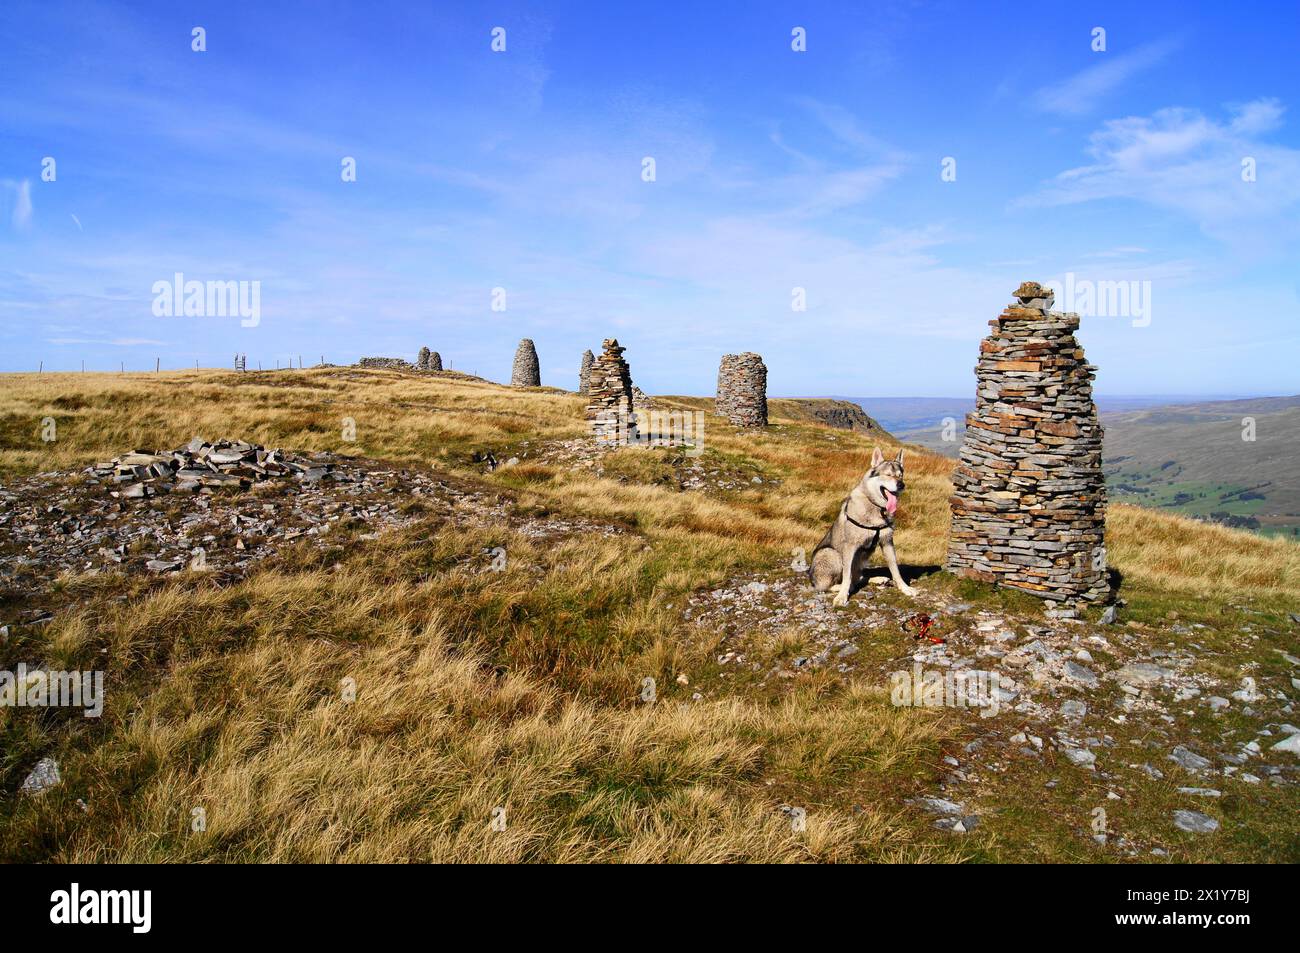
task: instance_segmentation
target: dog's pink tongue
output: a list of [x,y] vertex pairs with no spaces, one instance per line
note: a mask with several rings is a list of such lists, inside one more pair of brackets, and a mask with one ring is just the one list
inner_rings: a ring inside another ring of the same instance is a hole
[[887,490],[885,491],[886,503],[886,507],[888,514],[892,515],[895,513],[897,506],[897,496]]

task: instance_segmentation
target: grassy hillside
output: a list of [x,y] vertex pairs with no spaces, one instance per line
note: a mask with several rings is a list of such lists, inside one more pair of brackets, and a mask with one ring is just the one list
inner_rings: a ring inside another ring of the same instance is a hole
[[[954,653],[1000,625],[1026,642],[1108,634],[1094,664],[1160,648],[1186,654],[1185,675],[1210,691],[1230,692],[1244,671],[1287,699],[1300,595],[1300,548],[1135,507],[1114,506],[1107,536],[1112,564],[1124,577],[1122,626],[1051,626],[1036,601],[954,580],[937,570],[945,549],[950,460],[910,453],[898,532],[899,557],[923,597],[913,605],[888,588],[865,590],[834,612],[789,569],[794,551],[811,549],[881,438],[823,426],[773,400],[773,427],[742,433],[710,416],[700,457],[676,449],[589,451],[578,396],[548,389],[520,391],[466,378],[341,369],[269,372],[0,377],[0,458],[6,519],[27,493],[104,495],[74,471],[127,450],[231,437],[432,475],[453,494],[445,500],[411,499],[407,525],[371,533],[362,514],[318,536],[300,538],[243,575],[126,573],[104,564],[65,574],[52,586],[24,590],[11,572],[21,554],[5,552],[0,622],[10,627],[0,663],[107,670],[105,716],[0,708],[0,857],[10,860],[820,860],[1300,860],[1294,758],[1258,785],[1221,777],[1217,835],[1185,835],[1168,818],[1187,801],[1172,773],[1162,780],[1138,769],[1152,744],[1233,745],[1284,718],[1278,698],[1214,719],[1162,697],[1174,723],[1090,714],[1105,769],[1078,771],[1049,729],[1056,716],[1032,707],[981,720],[968,711],[892,706],[886,674],[910,666],[918,644],[901,625],[916,607],[936,614]],[[959,796],[983,821],[965,836],[938,829],[916,799]],[[41,757],[57,758],[62,782],[38,797],[17,790]],[[1095,804],[1109,804],[1120,835],[1099,846],[1087,827]],[[1023,730],[1048,739],[1036,756],[1016,754]],[[1088,699],[1099,713],[1124,697],[1101,686]],[[487,471],[482,452],[518,462]],[[703,399],[660,399],[664,404],[706,409]],[[45,417],[56,420],[57,440],[41,440]],[[509,554],[502,572],[488,565],[496,548]],[[791,806],[806,811],[806,830],[791,823]],[[495,809],[505,808],[505,830],[491,828]]]
[[[1300,474],[1293,464],[1300,459],[1300,397],[1211,402],[1105,415],[1107,481],[1115,498],[1200,517],[1239,518],[1265,531],[1293,536],[1300,531]],[[1247,427],[1246,420],[1253,421],[1253,434]]]

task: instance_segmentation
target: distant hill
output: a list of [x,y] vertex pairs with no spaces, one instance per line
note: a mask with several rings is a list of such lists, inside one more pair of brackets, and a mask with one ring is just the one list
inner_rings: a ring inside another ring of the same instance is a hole
[[796,420],[805,420],[819,422],[834,427],[862,433],[873,433],[889,436],[889,428],[866,413],[859,403],[835,398],[776,398],[769,401],[769,411],[771,415]]
[[[840,429],[861,433],[875,434],[892,439],[891,435],[884,426],[865,412],[858,402],[835,398],[804,397],[800,398],[769,398],[768,403],[769,418],[799,422],[819,423]],[[712,412],[714,401],[710,398],[669,395],[654,398],[663,405]]]
[[[1159,407],[1125,413],[1102,414],[1105,434],[1105,467],[1112,498],[1266,532],[1300,537],[1300,396],[1207,402]],[[1253,421],[1253,440],[1249,425],[1242,421]]]
[[[1104,463],[1112,498],[1262,532],[1300,538],[1300,474],[1292,464],[1300,460],[1300,397],[1192,400],[1161,397],[1102,397],[1097,400],[1106,431]],[[955,459],[964,433],[964,417],[973,407],[973,398],[859,398],[853,400],[871,413],[900,440],[916,444]],[[1243,419],[1253,417],[1255,440],[1243,440]],[[945,418],[954,422],[945,441]]]

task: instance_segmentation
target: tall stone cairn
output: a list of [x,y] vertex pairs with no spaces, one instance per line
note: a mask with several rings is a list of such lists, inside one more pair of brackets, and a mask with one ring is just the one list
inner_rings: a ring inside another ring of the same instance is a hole
[[421,370],[428,370],[431,352],[427,346],[422,346],[418,352],[417,361],[417,368]]
[[1102,429],[1092,397],[1094,366],[1088,364],[1073,334],[1080,322],[1078,314],[1049,311],[1055,298],[1037,283],[1025,282],[1014,293],[1017,299],[989,324],[994,330],[980,345],[976,408],[969,416],[959,464],[953,475],[952,520],[946,567],[955,574],[1018,589],[1061,604],[1063,614],[1071,614],[1082,600],[1108,599],[1111,594],[1106,573],[1104,542],[1106,495],[1102,464]]
[[589,349],[584,351],[581,360],[579,376],[579,394],[586,395],[589,393],[589,379],[594,357],[593,352]]
[[442,360],[439,352],[434,351],[429,354],[427,365],[427,370],[432,371],[442,371],[443,367]]
[[521,340],[514,359],[512,371],[511,386],[520,387],[535,387],[540,386],[540,374],[538,358],[534,344],[532,340],[526,338]]
[[715,409],[715,413],[726,417],[734,425],[742,427],[766,427],[768,422],[766,392],[767,370],[760,355],[752,352],[745,352],[735,355],[724,355],[720,363]]
[[629,428],[634,425],[633,410],[633,389],[629,366],[622,356],[625,350],[616,339],[604,339],[602,354],[593,360],[588,377],[589,404],[584,412],[599,445],[617,447],[627,442]]

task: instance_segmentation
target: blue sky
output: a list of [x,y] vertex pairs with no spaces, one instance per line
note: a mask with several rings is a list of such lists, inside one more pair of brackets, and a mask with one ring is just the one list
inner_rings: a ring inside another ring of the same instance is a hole
[[[0,370],[143,367],[228,366],[237,350],[268,367],[295,357],[347,363],[364,354],[413,356],[426,344],[458,368],[505,380],[519,338],[536,340],[545,384],[574,387],[580,351],[614,335],[626,346],[635,381],[649,393],[711,393],[720,354],[754,349],[767,361],[772,395],[970,395],[978,341],[1021,279],[1150,282],[1150,322],[1086,314],[1080,334],[1104,394],[1259,394],[1300,392],[1300,6],[1292,3],[995,4],[729,3],[9,3],[0,32]],[[261,322],[244,328],[237,317],[155,317],[152,286],[180,271],[187,279],[261,282]],[[357,182],[341,181],[342,157],[356,158]],[[506,52],[491,51],[491,30],[506,28]],[[206,52],[191,50],[192,27],[206,29]],[[806,52],[791,50],[792,28],[806,29]],[[806,289],[807,311],[791,310],[794,287]],[[45,156],[57,160],[55,182],[41,180]],[[642,181],[645,156],[655,158],[656,181]],[[954,181],[940,178],[944,157],[956,159]],[[506,289],[506,311],[490,308],[496,287]],[[1106,29],[1106,51],[1093,51],[1095,26]],[[1242,181],[1242,159],[1254,159],[1255,182]]]

